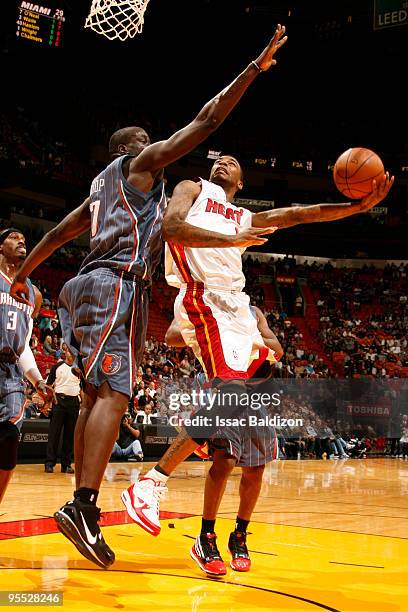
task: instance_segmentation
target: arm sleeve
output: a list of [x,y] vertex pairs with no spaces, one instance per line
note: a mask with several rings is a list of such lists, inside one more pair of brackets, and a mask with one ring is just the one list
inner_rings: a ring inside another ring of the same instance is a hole
[[42,376],[38,368],[33,354],[29,344],[31,337],[33,326],[33,320],[30,318],[28,331],[26,339],[25,347],[19,359],[19,364],[24,374],[28,379],[34,386],[38,381],[43,380]]

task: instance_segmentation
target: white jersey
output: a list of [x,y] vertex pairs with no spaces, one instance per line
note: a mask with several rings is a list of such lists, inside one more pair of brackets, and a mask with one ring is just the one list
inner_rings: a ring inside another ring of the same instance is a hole
[[[217,288],[227,291],[241,291],[245,284],[245,279],[242,269],[242,254],[246,249],[237,247],[219,248],[200,248],[184,247],[175,243],[166,243],[165,264],[166,279],[169,285],[180,287],[194,282],[203,283],[206,287]],[[201,179],[201,192],[193,204],[186,218],[186,222],[200,228],[228,235],[235,235],[242,227],[252,227],[252,212],[243,208],[239,208],[227,201],[224,189],[220,186],[205,180]]]

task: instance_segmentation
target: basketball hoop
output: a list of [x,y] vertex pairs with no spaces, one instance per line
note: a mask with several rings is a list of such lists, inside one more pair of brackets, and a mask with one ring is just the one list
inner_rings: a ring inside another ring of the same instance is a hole
[[132,38],[138,33],[142,32],[144,21],[144,14],[149,0],[92,0],[91,9],[85,23],[85,28],[89,28],[111,40],[116,39],[124,41],[128,38]]

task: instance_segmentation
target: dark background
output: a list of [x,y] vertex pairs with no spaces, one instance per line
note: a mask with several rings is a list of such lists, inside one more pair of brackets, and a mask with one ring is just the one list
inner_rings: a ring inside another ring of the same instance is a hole
[[[18,171],[12,163],[0,164],[0,186],[22,185],[43,193],[51,193],[64,199],[65,207],[54,214],[57,220],[86,196],[90,178],[106,161],[106,144],[112,130],[131,124],[146,126],[154,139],[165,138],[191,120],[207,100],[214,95],[262,51],[278,22],[286,25],[289,41],[276,57],[279,65],[259,77],[221,128],[201,148],[168,169],[169,191],[180,178],[208,173],[211,162],[205,158],[209,147],[237,155],[245,169],[246,183],[242,197],[275,200],[277,206],[298,202],[345,201],[334,186],[328,166],[348,147],[365,146],[379,153],[390,172],[396,175],[396,184],[386,201],[388,215],[376,218],[366,215],[339,223],[309,226],[280,232],[269,241],[268,251],[334,256],[406,257],[408,173],[400,169],[408,164],[406,95],[403,91],[407,64],[407,25],[373,32],[373,0],[319,2],[248,0],[151,0],[146,11],[143,33],[124,43],[108,40],[82,27],[91,2],[49,0],[43,5],[63,8],[66,15],[63,49],[49,49],[15,39],[16,3],[10,0],[2,18],[1,57],[3,92],[0,111],[16,125],[23,125],[40,148],[45,141],[63,143],[64,151],[87,169],[77,180],[50,180]],[[291,169],[292,160],[313,160],[313,172]],[[261,169],[254,159],[276,157],[276,168]]]

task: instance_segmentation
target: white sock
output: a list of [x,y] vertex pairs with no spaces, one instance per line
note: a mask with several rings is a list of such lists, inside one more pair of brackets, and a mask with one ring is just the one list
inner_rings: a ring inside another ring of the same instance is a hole
[[146,478],[150,478],[156,481],[162,482],[164,484],[166,483],[169,477],[156,470],[155,468],[150,469],[145,475]]

